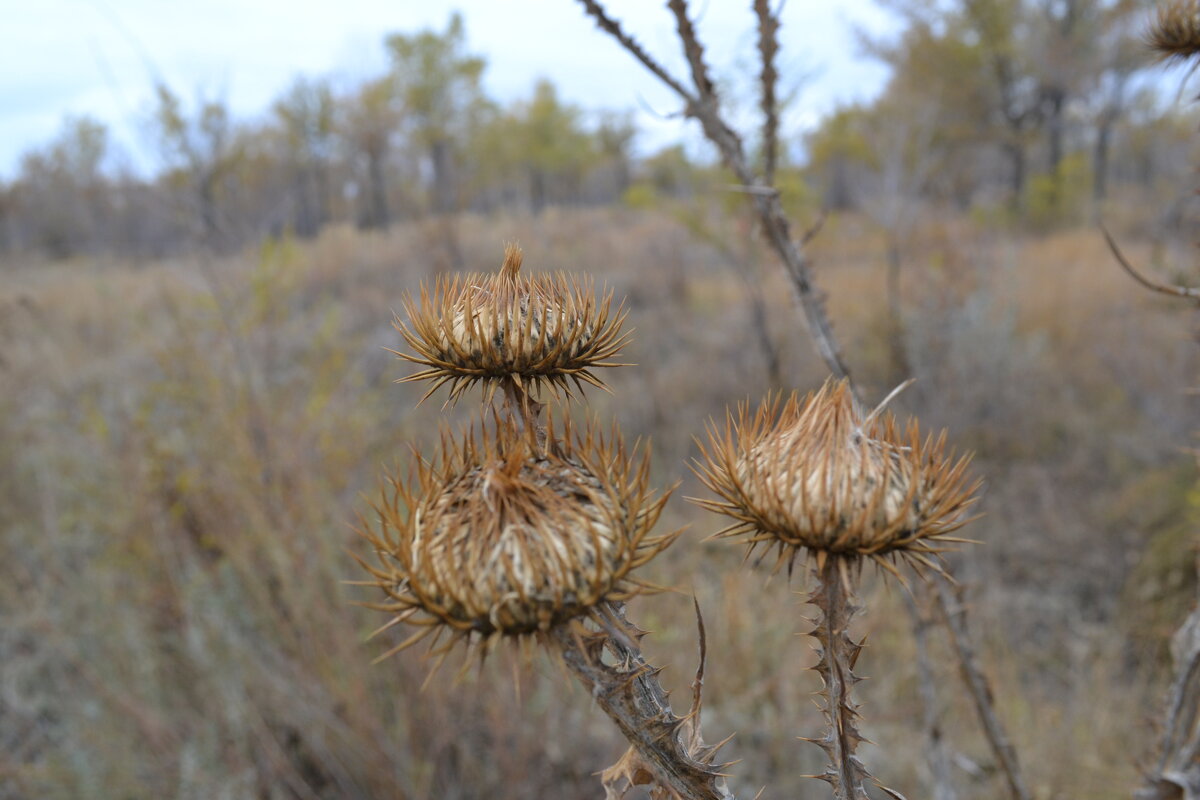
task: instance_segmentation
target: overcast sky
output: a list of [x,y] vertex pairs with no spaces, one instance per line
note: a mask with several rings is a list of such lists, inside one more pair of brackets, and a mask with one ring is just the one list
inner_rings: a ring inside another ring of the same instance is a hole
[[[386,65],[381,41],[387,33],[443,30],[453,9],[463,12],[470,51],[487,57],[486,86],[490,95],[504,102],[529,95],[537,77],[550,77],[566,100],[594,109],[633,109],[643,130],[642,150],[681,137],[685,125],[662,117],[678,109],[670,94],[590,22],[573,0],[263,0],[40,0],[7,5],[0,28],[0,177],[12,178],[22,153],[53,138],[65,115],[90,115],[108,124],[115,140],[141,167],[154,167],[145,124],[152,107],[152,76],[158,74],[188,103],[199,97],[223,97],[240,119],[258,117],[296,75],[330,76],[343,86],[380,72]],[[782,10],[783,80],[803,90],[790,126],[794,132],[842,101],[867,98],[880,90],[887,74],[881,66],[862,57],[854,33],[856,26],[880,33],[890,29],[888,16],[870,0],[790,0]],[[737,64],[751,63],[755,50],[750,0],[693,0],[692,8],[718,74],[735,75]],[[647,47],[684,75],[669,12],[656,0],[609,0],[607,7]]]

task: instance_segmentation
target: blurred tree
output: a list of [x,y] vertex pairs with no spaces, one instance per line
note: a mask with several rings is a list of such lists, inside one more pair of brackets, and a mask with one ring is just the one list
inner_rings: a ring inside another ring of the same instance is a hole
[[290,175],[289,197],[292,204],[292,229],[301,237],[314,237],[329,219],[329,176],[336,143],[335,106],[332,92],[327,81],[298,78],[274,104],[272,109],[282,135],[285,162]]
[[518,159],[521,170],[527,178],[530,207],[536,215],[552,200],[578,194],[583,173],[597,154],[596,142],[581,125],[582,112],[579,108],[560,102],[554,85],[548,80],[542,79],[537,82],[532,99],[517,106],[511,117],[511,139],[519,145]]
[[465,54],[465,31],[461,15],[455,12],[451,17],[445,32],[424,31],[414,35],[393,34],[384,41],[392,62],[392,79],[397,98],[403,107],[407,123],[416,145],[427,153],[432,174],[432,205],[435,212],[446,213],[456,209],[458,202],[455,168],[458,154],[467,133],[487,106],[480,80],[486,65],[484,58]]
[[46,146],[28,152],[22,157],[17,179],[12,189],[13,216],[19,219],[20,232],[26,246],[41,249],[57,258],[64,258],[81,251],[100,249],[106,236],[106,220],[111,211],[104,166],[109,150],[109,135],[105,125],[87,117],[66,117],[57,137]]
[[483,122],[474,125],[463,152],[463,163],[473,168],[471,189],[487,202],[475,206],[484,208],[507,204],[525,204],[536,214],[552,203],[617,202],[631,181],[632,170],[630,149],[636,130],[626,114],[603,114],[594,128],[587,128],[584,109],[561,100],[553,83],[542,78],[535,86],[532,97],[504,110],[492,106]]
[[1112,129],[1124,111],[1125,86],[1138,67],[1144,65],[1144,46],[1130,16],[1146,4],[1137,0],[1040,0],[1037,10],[1036,40],[1027,43],[1038,86],[1046,137],[1046,174],[1051,180],[1055,196],[1066,190],[1061,177],[1076,170],[1062,168],[1062,162],[1067,153],[1068,111],[1074,106],[1099,106],[1098,111],[1090,116],[1095,127],[1092,165],[1100,170],[1093,179],[1093,197],[1103,198],[1107,185],[1108,152]]
[[199,219],[201,239],[208,244],[227,244],[231,233],[221,212],[222,195],[244,154],[244,143],[238,136],[227,107],[223,101],[201,99],[195,115],[189,118],[184,111],[180,100],[164,83],[156,86],[158,106],[153,118],[160,149],[167,168],[166,177],[170,184],[182,188],[194,217]]
[[859,203],[854,191],[855,180],[852,173],[860,166],[871,161],[872,156],[861,132],[862,108],[852,106],[836,110],[824,119],[821,126],[808,136],[807,143],[810,170],[821,184],[823,206],[833,210],[842,211],[854,209]]
[[360,163],[364,174],[365,191],[359,191],[360,205],[357,222],[361,228],[386,228],[390,223],[386,161],[392,146],[392,139],[402,117],[394,102],[393,82],[389,76],[369,81],[342,102],[341,126],[346,141]]
[[640,170],[657,194],[679,198],[691,196],[695,192],[699,179],[699,168],[688,156],[684,146],[676,144],[664,147],[644,160]]
[[1014,207],[1020,202],[1028,175],[1028,149],[1042,119],[1041,98],[1028,51],[1022,44],[1030,39],[1031,16],[1024,0],[961,0],[942,5],[910,0],[886,0],[884,4],[899,14],[908,27],[895,44],[869,43],[871,51],[893,69],[900,85],[921,86],[925,95],[942,98],[940,112],[949,111],[952,120],[966,124],[953,126],[954,135],[962,141],[985,138],[995,144],[1009,162],[1010,197]]
[[0,184],[0,253],[9,253],[15,248],[15,216],[14,211],[15,199],[14,186]]
[[596,171],[603,174],[608,184],[603,191],[603,198],[607,203],[622,197],[632,180],[632,147],[637,134],[637,129],[630,115],[626,112],[609,112],[602,114],[595,132],[595,142],[600,162]]
[[1114,130],[1122,118],[1126,116],[1134,93],[1130,88],[1134,78],[1146,65],[1145,50],[1142,41],[1131,32],[1135,29],[1132,18],[1142,4],[1135,2],[1121,2],[1107,10],[1105,24],[1093,42],[1098,67],[1093,90],[1085,99],[1090,117],[1095,128],[1092,161],[1093,183],[1093,199],[1098,203],[1106,199],[1109,180]]
[[[893,69],[895,87],[916,87],[924,96],[938,99],[939,138],[959,149],[977,148],[980,141],[993,145],[1006,161],[1010,204],[1019,210],[1027,195],[1031,153],[1037,147],[1044,156],[1044,172],[1055,186],[1060,164],[1069,151],[1091,138],[1095,143],[1093,160],[1098,168],[1097,193],[1103,195],[1107,173],[1112,127],[1123,113],[1127,83],[1137,68],[1137,35],[1130,16],[1145,4],[1140,0],[958,0],[936,4],[912,0],[880,0],[902,18],[906,29],[895,42],[867,41],[869,50]],[[1079,120],[1090,119],[1096,130],[1087,132]],[[1093,114],[1074,113],[1092,106]]]

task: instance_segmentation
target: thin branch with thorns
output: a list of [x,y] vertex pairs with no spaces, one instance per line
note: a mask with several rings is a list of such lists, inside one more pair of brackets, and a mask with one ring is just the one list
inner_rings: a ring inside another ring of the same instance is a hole
[[673,77],[635,42],[596,0],[578,0],[588,14],[611,36],[684,100],[683,114],[700,122],[707,138],[717,147],[723,161],[752,199],[765,236],[784,264],[819,355],[837,378],[850,378],[849,370],[843,361],[823,300],[813,281],[810,263],[791,234],[791,227],[778,193],[770,181],[758,177],[750,167],[742,140],[722,116],[715,86],[709,78],[703,59],[703,51],[688,15],[686,0],[671,0],[668,5],[675,17],[684,52],[692,73],[694,88],[689,90]]
[[[789,278],[816,350],[833,375],[848,380],[853,394],[861,403],[861,398],[846,366],[820,291],[814,285],[811,264],[803,252],[812,235],[805,235],[799,243],[791,234],[791,226],[774,181],[774,159],[765,163],[762,178],[751,169],[742,140],[721,114],[719,99],[703,61],[703,49],[688,15],[687,0],[669,0],[667,6],[675,17],[681,44],[692,74],[693,89],[686,88],[647,53],[621,27],[596,0],[579,0],[588,15],[604,30],[684,100],[683,114],[699,122],[707,139],[716,146],[725,166],[731,170],[756,211],[765,237],[781,261]],[[947,593],[939,591],[935,594],[945,620],[959,620],[947,626],[968,689],[978,710],[997,758],[1004,767],[1013,800],[1029,800],[1018,769],[1015,754],[1004,735],[987,682],[974,659],[962,617],[948,606]],[[776,76],[772,63],[777,48],[778,14],[771,12],[766,2],[755,0],[753,8],[758,19],[760,56],[765,60],[759,77],[764,83],[762,90],[764,153],[777,136],[777,121],[770,121]]]

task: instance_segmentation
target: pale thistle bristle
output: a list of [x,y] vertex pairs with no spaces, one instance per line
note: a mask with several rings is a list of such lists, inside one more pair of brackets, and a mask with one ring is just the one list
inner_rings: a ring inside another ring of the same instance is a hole
[[502,275],[511,280],[515,280],[520,270],[523,260],[523,253],[518,244],[514,242],[505,244],[504,260],[502,264],[501,271]]
[[1200,56],[1200,0],[1169,0],[1160,5],[1155,19],[1146,35],[1146,43],[1161,59],[1172,61],[1186,61]]
[[803,554],[822,562],[828,556],[853,559],[872,558],[890,570],[887,558],[900,557],[920,567],[934,567],[947,535],[962,526],[979,484],[966,477],[967,458],[956,461],[945,451],[945,435],[922,438],[914,421],[902,432],[889,412],[865,414],[857,407],[847,381],[828,381],[817,393],[767,401],[753,414],[745,407],[728,419],[723,431],[710,424],[709,440],[693,470],[718,498],[693,501],[734,521],[717,536],[738,538],[754,547],[778,547],[777,568]]
[[606,438],[591,426],[552,437],[550,445],[541,449],[509,423],[498,422],[494,428],[477,427],[456,440],[445,436],[438,459],[418,461],[408,482],[390,478],[385,486],[376,526],[364,526],[363,532],[374,548],[377,564],[363,562],[388,600],[375,606],[417,625],[449,631],[452,643],[463,638],[524,635],[547,629],[585,613],[600,602],[622,600],[648,588],[629,574],[663,550],[678,534],[649,535],[667,499],[648,489],[648,457],[630,459],[616,429]]
[[589,279],[572,278],[560,273],[521,273],[523,255],[518,245],[509,243],[499,273],[471,273],[437,280],[431,290],[423,285],[418,300],[408,296],[402,301],[409,321],[393,321],[413,353],[394,352],[400,357],[425,368],[401,380],[406,381],[431,380],[432,386],[426,396],[448,384],[452,402],[476,384],[494,387],[503,381],[571,396],[573,387],[581,390],[585,384],[604,387],[594,370],[622,365],[611,361],[629,341],[629,335],[620,331],[626,315],[622,306],[613,307],[611,291],[598,298]]

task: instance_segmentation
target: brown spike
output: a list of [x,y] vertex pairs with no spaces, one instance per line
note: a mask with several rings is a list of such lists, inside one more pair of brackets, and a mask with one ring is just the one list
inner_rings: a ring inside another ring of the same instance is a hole
[[[879,557],[894,553],[914,555],[908,562],[921,569],[937,569],[924,555],[937,553],[930,543],[962,526],[979,484],[966,478],[967,457],[956,460],[945,454],[945,433],[923,440],[914,420],[902,432],[891,413],[881,407],[864,416],[846,382],[830,380],[809,395],[769,395],[754,412],[745,404],[728,412],[723,430],[710,420],[693,472],[720,499],[692,501],[736,521],[716,536],[737,538],[749,545],[777,542],[780,548],[772,573],[803,551],[814,556],[818,570],[824,567],[827,554],[840,557],[845,568],[865,557],[875,558],[889,574],[899,574]],[[842,583],[849,583],[849,572],[843,572]]]
[[607,389],[591,370],[622,365],[611,359],[629,343],[629,333],[621,334],[625,312],[610,313],[611,291],[598,300],[589,280],[569,280],[563,275],[521,273],[522,257],[519,246],[509,244],[499,273],[473,274],[437,280],[432,288],[422,285],[418,300],[406,295],[403,304],[409,323],[396,319],[393,323],[413,352],[398,354],[400,358],[426,368],[403,380],[433,380],[435,389],[448,382],[450,390],[448,402],[455,402],[478,381],[491,388],[497,382],[508,380],[572,397],[569,380],[581,390],[585,384]]
[[[470,428],[455,439],[444,431],[437,459],[414,458],[408,480],[387,479],[381,500],[374,505],[380,519],[373,530],[364,523],[362,532],[380,561],[377,566],[353,554],[374,579],[363,583],[381,588],[394,602],[372,605],[395,615],[380,631],[405,620],[424,629],[443,628],[481,635],[484,648],[494,636],[526,636],[588,613],[589,608],[608,599],[623,599],[655,588],[629,574],[674,542],[680,531],[651,536],[669,493],[657,494],[649,489],[649,453],[628,454],[616,428],[610,438],[601,434],[593,422],[575,428],[565,419],[558,434],[552,420],[546,438],[555,445],[545,451],[510,419],[494,414],[492,425]],[[632,627],[628,633],[635,640],[645,633]],[[394,651],[418,641],[417,636]]]

